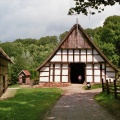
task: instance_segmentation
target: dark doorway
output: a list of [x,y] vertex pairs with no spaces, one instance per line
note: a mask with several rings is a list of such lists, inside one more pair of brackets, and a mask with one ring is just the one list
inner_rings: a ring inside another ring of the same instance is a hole
[[[85,63],[70,63],[70,77],[71,83],[76,83],[83,84],[85,80]],[[78,77],[80,74],[82,77],[81,83],[80,81],[79,83]]]
[[26,76],[22,76],[22,83],[25,83],[26,78],[24,77]]

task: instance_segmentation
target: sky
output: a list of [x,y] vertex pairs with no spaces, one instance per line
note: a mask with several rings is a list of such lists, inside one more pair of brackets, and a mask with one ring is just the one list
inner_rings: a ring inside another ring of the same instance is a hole
[[95,28],[103,25],[103,23],[107,17],[114,15],[120,15],[120,5],[116,5],[112,7],[105,7],[105,8],[104,12],[96,14],[97,15],[90,15],[86,16],[82,14],[80,15],[73,15],[71,16],[67,15],[68,13],[69,8],[73,7],[76,3],[72,0],[0,0],[0,41],[2,42],[13,41],[20,38],[20,39],[31,38],[40,39],[41,37],[57,35],[58,36],[62,33],[66,31],[69,31],[74,24],[76,24],[76,18],[78,18],[78,22],[84,29],[89,28]]

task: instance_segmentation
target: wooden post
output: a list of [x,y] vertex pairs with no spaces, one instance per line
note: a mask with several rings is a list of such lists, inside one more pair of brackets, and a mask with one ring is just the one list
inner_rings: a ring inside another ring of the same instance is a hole
[[102,77],[102,92],[104,92],[105,91],[104,86],[104,82]]
[[115,97],[117,100],[117,89],[116,84],[116,80],[114,80],[114,89]]
[[108,80],[106,80],[106,84],[107,90],[107,94],[109,94],[109,87]]

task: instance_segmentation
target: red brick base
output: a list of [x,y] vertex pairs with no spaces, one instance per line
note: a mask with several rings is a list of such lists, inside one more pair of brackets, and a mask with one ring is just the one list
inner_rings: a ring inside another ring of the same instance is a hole
[[39,85],[35,85],[34,87],[63,87],[71,85],[71,83],[68,83],[64,82],[66,83],[60,82],[48,82],[44,83],[39,83]]

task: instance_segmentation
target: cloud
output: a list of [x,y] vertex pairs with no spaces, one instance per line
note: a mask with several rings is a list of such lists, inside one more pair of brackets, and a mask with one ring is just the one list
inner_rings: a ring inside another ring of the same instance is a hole
[[99,26],[102,25],[106,17],[116,14],[119,15],[120,13],[120,9],[118,4],[114,7],[106,7],[105,11],[99,14],[92,16],[77,15],[69,16],[67,14],[70,7],[74,6],[74,4],[73,0],[1,0],[0,3],[0,9],[1,7],[0,14],[0,41],[4,42],[7,41],[12,41],[19,38],[34,38],[38,39],[41,37],[51,35],[58,35],[70,29],[76,22],[76,18],[80,19],[79,20],[79,25],[80,23],[83,28],[94,28]]

